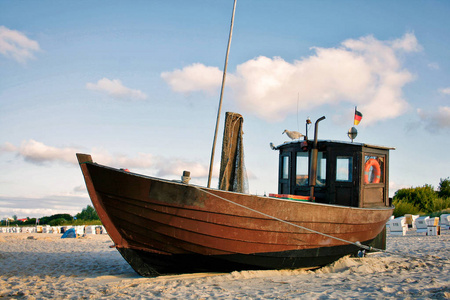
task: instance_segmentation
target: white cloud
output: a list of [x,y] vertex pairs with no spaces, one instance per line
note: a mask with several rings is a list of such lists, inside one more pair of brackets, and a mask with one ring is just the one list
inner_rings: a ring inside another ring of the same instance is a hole
[[74,186],[73,192],[77,194],[87,194],[87,189],[85,185],[80,185],[75,187]]
[[191,177],[208,177],[208,167],[199,162],[189,161],[185,159],[173,158],[168,158],[145,153],[140,153],[135,157],[129,157],[125,155],[110,155],[107,151],[100,149],[93,149],[92,157],[96,162],[107,165],[114,166],[118,168],[126,168],[133,172],[134,170],[151,169],[156,176],[165,177],[181,177],[185,169],[191,172]]
[[[133,157],[122,154],[111,154],[103,149],[99,148],[95,148],[91,151],[93,160],[98,163],[118,168],[126,168],[131,170],[129,171],[146,169],[151,171],[156,175],[164,177],[171,176],[181,176],[184,170],[190,170],[193,178],[206,177],[208,174],[208,167],[199,162],[189,161],[182,159],[167,158],[146,153],[139,153]],[[10,143],[6,143],[0,147],[0,153],[5,152],[11,152],[22,158],[27,162],[39,165],[50,163],[67,163],[77,165],[76,153],[83,152],[81,149],[70,147],[55,147],[46,145],[43,143],[32,139],[22,142],[18,148]],[[79,186],[74,190],[79,191]]]
[[92,155],[93,159],[97,162],[105,165],[114,166],[118,168],[125,168],[132,169],[130,168],[141,169],[146,169],[151,168],[154,166],[156,158],[153,155],[144,153],[138,153],[136,157],[129,157],[123,154],[118,154],[112,155],[107,151],[103,149],[98,148],[94,148],[92,151]]
[[431,63],[430,63],[427,65],[429,69],[434,70],[439,70],[440,68],[439,64],[434,62],[433,62]]
[[397,49],[408,52],[417,52],[423,50],[422,46],[418,43],[417,39],[414,34],[415,33],[406,33],[401,39],[397,39],[389,43],[390,44],[391,44],[394,49]]
[[147,95],[141,91],[128,88],[124,86],[120,80],[116,79],[111,80],[107,78],[102,78],[96,83],[87,83],[85,87],[88,89],[107,93],[107,94],[114,98],[125,99],[127,98],[141,100],[145,100],[147,97]]
[[185,170],[190,171],[192,177],[207,177],[210,169],[206,166],[198,162],[187,161],[179,159],[174,159],[176,160],[171,160],[161,161],[157,164],[159,165],[157,175],[162,177],[169,176],[181,176]]
[[80,212],[88,205],[92,205],[87,194],[80,196],[71,194],[59,195],[50,195],[43,197],[12,197],[0,196],[0,218],[11,217],[15,214],[19,218],[23,218],[27,217],[34,218],[39,218],[45,216],[50,216],[55,214],[66,213],[74,215]]
[[439,89],[439,92],[444,95],[450,95],[450,87],[445,88]]
[[22,142],[20,146],[17,150],[17,154],[23,157],[26,161],[39,164],[47,162],[55,161],[68,163],[75,164],[76,162],[75,154],[77,151],[77,149],[69,147],[64,147],[60,148],[49,146],[37,141],[30,139],[30,140]]
[[[5,143],[0,149],[1,152],[14,152],[28,162],[38,164],[54,162],[61,163],[68,163],[77,165],[76,153],[82,152],[81,149],[70,147],[55,147],[46,145],[43,143],[32,139],[22,142],[18,148],[10,143]],[[151,168],[154,164],[154,157],[150,154],[138,153],[137,157],[131,158],[125,155],[118,154],[113,155],[101,149],[92,149],[92,156],[99,162],[103,164],[127,168]]]
[[33,52],[39,51],[40,49],[38,42],[30,39],[24,34],[18,31],[9,29],[4,26],[0,26],[0,53],[6,56],[12,58],[20,63],[24,63],[28,60],[34,58]]
[[450,107],[439,107],[438,111],[431,112],[427,112],[421,109],[417,110],[419,116],[421,120],[425,125],[425,127],[429,132],[435,133],[442,129],[446,129],[450,128]]
[[[368,124],[384,119],[393,118],[402,114],[409,106],[402,94],[402,87],[414,79],[413,75],[402,67],[401,58],[402,54],[422,50],[414,34],[408,33],[401,38],[391,41],[380,41],[371,36],[346,40],[337,48],[313,48],[315,54],[290,63],[279,57],[270,58],[261,56],[238,65],[234,74],[228,74],[228,84],[237,103],[244,111],[252,113],[267,121],[279,121],[296,111],[297,103],[300,110],[307,110],[324,105],[329,105],[345,102],[357,105],[359,110],[364,113],[364,124]],[[197,64],[195,74],[187,68],[165,73],[163,77],[175,91],[192,91],[204,89],[198,80],[203,70],[212,68]],[[216,76],[214,80],[208,81],[208,90],[220,86],[220,76]],[[176,81],[169,80],[176,77]]]
[[17,150],[17,147],[16,147],[12,144],[8,142],[7,141],[4,145],[0,146],[0,153],[5,152],[13,152]]
[[172,72],[163,72],[161,76],[171,87],[174,91],[178,92],[187,93],[185,92],[204,91],[210,93],[214,92],[220,85],[222,77],[222,72],[216,67],[212,67],[206,66],[202,64],[197,63],[186,67],[181,70],[176,70]]

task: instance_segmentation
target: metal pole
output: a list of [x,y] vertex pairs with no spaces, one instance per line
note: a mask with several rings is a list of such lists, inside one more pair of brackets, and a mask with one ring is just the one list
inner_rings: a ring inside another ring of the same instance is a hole
[[237,0],[234,0],[233,10],[232,15],[228,43],[224,67],[220,97],[216,123],[215,130],[214,138],[212,147],[210,164],[209,171],[207,187],[210,188],[213,166],[214,160],[214,156],[216,143],[219,124],[222,104],[224,88],[226,76],[227,67],[228,63],[228,59],[230,48],[231,43],[234,20],[235,13],[236,3]]
[[311,151],[311,166],[309,179],[310,191],[310,201],[314,202],[314,193],[316,182],[317,171],[318,149],[318,123],[326,118],[323,115],[322,117],[318,119],[315,123],[315,127],[314,140],[313,147]]

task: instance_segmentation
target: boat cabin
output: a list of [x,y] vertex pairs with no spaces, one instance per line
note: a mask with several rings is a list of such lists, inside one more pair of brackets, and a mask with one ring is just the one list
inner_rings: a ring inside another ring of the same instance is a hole
[[303,199],[320,203],[357,207],[379,207],[390,206],[389,199],[389,150],[395,149],[359,143],[324,140],[315,142],[308,140],[297,140],[273,148],[279,151],[279,170],[278,193],[292,199]]

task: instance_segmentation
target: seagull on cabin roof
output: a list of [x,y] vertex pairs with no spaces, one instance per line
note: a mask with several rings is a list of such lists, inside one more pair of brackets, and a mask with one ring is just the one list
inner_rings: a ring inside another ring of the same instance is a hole
[[287,136],[293,140],[299,139],[304,136],[304,135],[296,131],[283,130],[285,131],[282,134],[286,133]]

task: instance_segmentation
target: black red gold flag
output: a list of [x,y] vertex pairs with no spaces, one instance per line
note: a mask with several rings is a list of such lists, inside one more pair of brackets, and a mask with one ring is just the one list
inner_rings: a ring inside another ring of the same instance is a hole
[[358,125],[359,124],[361,120],[363,115],[362,114],[362,113],[357,110],[355,106],[354,126],[355,125]]

